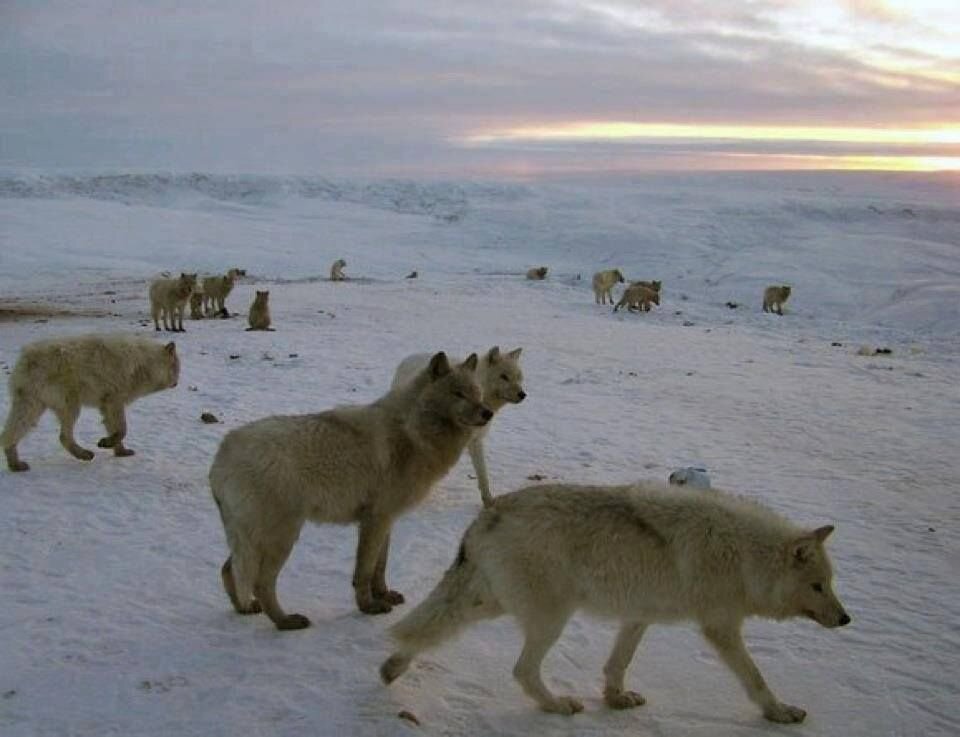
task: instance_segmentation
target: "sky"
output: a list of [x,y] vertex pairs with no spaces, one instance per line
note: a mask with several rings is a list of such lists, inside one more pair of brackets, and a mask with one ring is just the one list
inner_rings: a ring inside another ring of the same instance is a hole
[[533,176],[572,172],[722,169],[829,169],[960,170],[960,5],[954,0],[479,0],[192,0],[0,0],[0,167],[18,169],[144,169],[391,176]]

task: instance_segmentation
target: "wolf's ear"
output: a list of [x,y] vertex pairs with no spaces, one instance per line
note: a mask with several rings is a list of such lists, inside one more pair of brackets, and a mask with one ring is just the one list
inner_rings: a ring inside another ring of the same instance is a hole
[[165,352],[173,356],[176,352],[176,347],[174,342],[168,342],[164,347]]
[[817,529],[812,532],[813,537],[821,543],[825,541],[835,529],[833,525],[827,525]]
[[522,350],[522,348],[518,348],[514,350],[507,353],[507,357],[511,359],[515,360],[519,358]]
[[472,353],[460,366],[470,371],[475,371],[477,367],[478,363],[478,356],[476,353]]
[[494,346],[488,351],[487,358],[489,364],[493,365],[500,361],[501,356],[499,346]]
[[816,554],[817,538],[812,534],[807,534],[791,542],[789,546],[789,551],[790,559],[795,567],[801,567],[812,561]]
[[445,353],[441,351],[435,354],[431,359],[428,368],[430,376],[432,380],[437,380],[450,373],[451,369],[448,359]]

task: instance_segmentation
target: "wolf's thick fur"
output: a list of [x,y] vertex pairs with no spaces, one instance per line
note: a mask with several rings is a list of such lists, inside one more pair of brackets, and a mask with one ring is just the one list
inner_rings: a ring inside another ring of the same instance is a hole
[[391,526],[398,516],[420,503],[455,463],[475,428],[484,425],[493,415],[480,401],[480,389],[475,377],[477,354],[452,369],[444,353],[438,353],[416,378],[368,405],[340,407],[314,415],[268,417],[233,430],[223,439],[208,476],[218,506],[231,553],[221,570],[225,590],[238,613],[255,613],[262,609],[280,629],[298,629],[310,625],[305,616],[285,613],[276,597],[276,579],[306,521],[359,525],[359,538],[353,582],[358,609],[371,614],[387,612],[404,597],[387,587],[385,576]]
[[850,620],[832,589],[832,567],[822,543],[834,528],[802,529],[756,503],[715,490],[699,490],[646,483],[616,487],[555,485],[531,487],[496,498],[493,507],[483,510],[465,534],[457,559],[430,595],[390,630],[399,648],[381,667],[381,677],[389,683],[404,672],[418,652],[440,644],[474,621],[506,613],[516,617],[526,641],[513,673],[523,688],[544,710],[568,714],[582,710],[579,700],[553,695],[541,681],[540,663],[576,610],[620,620],[622,626],[605,667],[605,700],[612,708],[627,708],[644,704],[643,696],[624,689],[624,675],[647,625],[693,620],[768,719],[779,722],[801,722],[806,712],[780,702],[768,687],[746,649],[741,636],[742,622],[751,615],[772,618],[808,617],[827,627],[845,626]]
[[662,280],[636,280],[630,282],[630,286],[640,286],[648,288],[659,293],[662,291]]
[[269,291],[261,291],[257,290],[253,303],[252,303],[248,313],[248,331],[255,330],[272,330],[271,325],[271,319],[269,307]]
[[330,274],[330,281],[341,281],[347,279],[343,271],[343,270],[347,264],[344,259],[338,259],[331,265]]
[[597,304],[606,304],[609,299],[610,305],[614,303],[613,295],[612,291],[616,284],[626,281],[619,269],[611,269],[598,272],[593,275],[592,282],[593,290],[595,294],[595,300]]
[[529,269],[526,273],[526,278],[529,280],[541,280],[545,279],[548,271],[548,267],[544,266]]
[[[523,375],[519,363],[521,347],[502,355],[498,346],[494,346],[480,359],[477,370],[477,380],[481,388],[482,402],[495,414],[507,403],[515,404],[523,401],[526,395],[523,389]],[[490,506],[493,502],[485,459],[483,441],[490,427],[490,423],[475,431],[467,446],[476,475],[479,488],[484,506]],[[405,358],[396,369],[392,386],[395,388],[411,380],[426,367],[430,359],[430,354],[415,354]]]
[[790,296],[792,291],[791,286],[785,285],[775,285],[766,288],[763,295],[763,312],[774,312],[779,315],[783,315],[782,306]]
[[190,318],[194,320],[203,319],[205,315],[203,307],[204,297],[202,291],[196,291],[191,293],[189,300],[190,312]]
[[139,337],[118,335],[86,335],[38,341],[24,346],[9,380],[11,407],[0,439],[10,471],[26,471],[30,467],[18,457],[17,444],[35,425],[46,409],[52,409],[61,423],[60,441],[64,448],[79,460],[92,460],[94,453],[78,445],[74,437],[74,428],[81,406],[93,406],[100,410],[108,434],[98,442],[99,447],[112,448],[116,456],[127,456],[135,453],[122,444],[126,434],[125,406],[138,398],[176,385],[179,377],[179,362],[174,343],[162,344]]
[[246,270],[237,268],[231,268],[222,276],[203,277],[202,288],[203,310],[205,314],[226,317],[230,316],[225,306],[225,301],[231,292],[237,280],[241,277],[246,275]]
[[[197,284],[197,273],[191,274],[181,273],[178,279],[158,279],[152,282],[149,289],[149,295],[151,306],[151,314],[155,324],[156,331],[160,331],[160,323],[158,318],[162,318],[163,326],[165,330],[177,332],[184,332],[183,317],[186,305]],[[168,326],[168,317],[170,322]]]
[[660,305],[660,292],[648,287],[640,285],[631,285],[625,289],[620,299],[614,307],[614,312],[625,306],[631,311],[639,310],[646,312],[650,311],[652,304]]

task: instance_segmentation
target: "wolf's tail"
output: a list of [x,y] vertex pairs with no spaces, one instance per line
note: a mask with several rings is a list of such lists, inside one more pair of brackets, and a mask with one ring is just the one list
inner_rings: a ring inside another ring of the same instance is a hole
[[462,544],[456,560],[428,597],[390,629],[391,634],[399,647],[381,666],[380,673],[384,682],[389,684],[406,671],[415,655],[424,650],[435,646],[452,637],[469,624],[482,619],[494,618],[504,611],[494,596],[486,579],[473,562],[469,559]]

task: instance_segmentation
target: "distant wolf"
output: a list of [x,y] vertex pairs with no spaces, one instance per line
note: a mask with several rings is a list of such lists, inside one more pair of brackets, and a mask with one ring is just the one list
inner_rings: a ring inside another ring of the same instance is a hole
[[112,448],[116,456],[129,456],[135,453],[122,444],[127,432],[125,406],[142,396],[176,386],[179,378],[179,360],[174,343],[161,344],[141,337],[117,335],[87,335],[44,340],[24,345],[10,378],[11,407],[0,439],[10,471],[26,471],[30,466],[18,458],[17,445],[33,428],[46,409],[51,409],[57,416],[61,425],[60,442],[69,453],[80,460],[92,460],[94,453],[78,445],[74,437],[74,427],[82,406],[93,406],[100,410],[108,434],[97,443],[99,447]]
[[424,500],[433,486],[455,464],[474,429],[487,423],[494,414],[483,403],[475,375],[478,359],[475,353],[454,368],[441,351],[416,378],[368,405],[343,406],[317,414],[267,417],[233,430],[223,439],[208,475],[231,552],[222,568],[223,585],[236,611],[244,615],[264,611],[281,631],[309,626],[306,616],[284,612],[276,598],[276,580],[306,521],[360,525],[353,585],[358,609],[369,614],[385,613],[404,600],[401,594],[388,588],[385,579],[391,526],[396,518]]
[[202,281],[202,289],[204,308],[205,313],[211,315],[218,315],[222,317],[231,317],[225,306],[225,301],[231,292],[237,280],[246,275],[245,269],[231,268],[223,276],[204,277]]
[[616,312],[622,307],[626,306],[629,311],[638,311],[649,312],[652,304],[660,305],[660,292],[645,286],[635,285],[631,285],[625,289],[620,299],[615,306],[613,311]]
[[[523,386],[523,374],[519,363],[521,348],[502,354],[498,346],[494,346],[480,359],[477,370],[477,380],[481,388],[482,403],[496,414],[506,403],[516,404],[522,402],[526,396]],[[473,432],[473,436],[467,446],[476,475],[483,503],[486,507],[493,503],[485,460],[483,441],[491,426],[489,422],[483,427]],[[431,354],[415,354],[405,358],[397,367],[392,386],[395,388],[413,379],[429,362]]]
[[593,275],[592,284],[595,295],[595,300],[597,304],[606,304],[608,299],[610,304],[614,303],[613,295],[612,291],[616,284],[626,281],[619,269],[611,269],[598,272]]
[[699,490],[647,482],[629,486],[544,485],[497,497],[493,506],[482,511],[466,532],[455,561],[428,597],[390,630],[399,647],[381,666],[380,675],[387,684],[405,672],[417,653],[446,641],[472,622],[505,614],[514,615],[526,639],[513,673],[526,693],[547,711],[573,715],[584,707],[577,699],[551,693],[541,679],[541,661],[577,609],[621,621],[620,631],[604,669],[606,704],[619,709],[641,706],[646,699],[624,687],[624,675],[647,625],[693,620],[769,721],[802,722],[805,711],[781,702],[770,690],[747,651],[741,636],[742,621],[754,615],[778,620],[803,616],[831,629],[851,622],[832,589],[832,567],[823,543],[834,527],[804,530],[758,504],[715,490]]
[[[151,314],[157,331],[161,330],[158,318],[162,318],[163,326],[165,330],[177,332],[184,332],[183,317],[186,305],[197,284],[197,273],[191,274],[181,273],[178,279],[158,279],[152,282],[149,289],[149,294],[151,306]],[[170,322],[168,326],[168,317]]]
[[644,281],[646,280],[636,280],[630,282],[630,286],[640,286],[648,288],[659,293],[662,291],[662,281],[658,280]]
[[252,303],[248,313],[248,331],[257,330],[272,331],[271,324],[271,319],[269,307],[269,291],[261,291],[257,290],[253,303]]
[[347,264],[344,259],[339,259],[332,263],[330,271],[330,281],[341,281],[346,279],[346,276],[343,271],[344,268]]
[[526,278],[529,280],[541,280],[545,279],[548,271],[548,267],[544,266],[529,269],[526,273]]
[[763,296],[763,312],[774,312],[779,315],[783,315],[782,308],[783,305],[791,295],[791,286],[785,285],[779,285],[775,286],[770,286],[765,289]]

